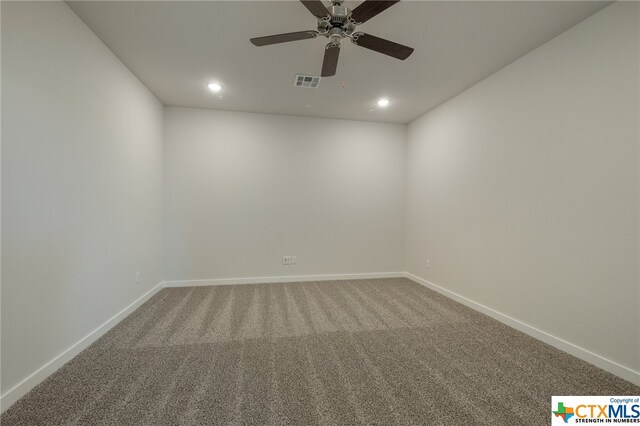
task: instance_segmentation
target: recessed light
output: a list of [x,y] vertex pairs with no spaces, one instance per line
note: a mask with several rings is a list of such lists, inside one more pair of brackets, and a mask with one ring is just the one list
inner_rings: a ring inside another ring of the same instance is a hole
[[390,101],[389,100],[385,98],[382,98],[377,101],[377,105],[381,107],[385,107],[389,105]]
[[222,86],[218,83],[214,83],[209,83],[208,86],[209,89],[214,92],[219,92],[222,90]]

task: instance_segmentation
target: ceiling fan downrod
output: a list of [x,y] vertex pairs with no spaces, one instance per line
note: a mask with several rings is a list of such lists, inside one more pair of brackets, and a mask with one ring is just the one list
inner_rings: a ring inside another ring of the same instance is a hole
[[347,7],[342,5],[343,0],[332,0],[332,4],[328,9],[328,14],[318,19],[318,34],[327,37],[330,41],[326,48],[340,46],[342,39],[346,37],[353,40],[352,36],[355,30],[357,23],[351,18],[351,10]]

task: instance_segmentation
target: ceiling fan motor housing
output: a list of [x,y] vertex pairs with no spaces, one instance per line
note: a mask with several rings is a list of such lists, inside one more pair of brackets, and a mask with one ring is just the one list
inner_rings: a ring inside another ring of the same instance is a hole
[[343,24],[346,20],[349,13],[349,9],[345,6],[339,5],[334,5],[330,7],[331,19],[331,23],[339,25]]
[[356,24],[350,17],[352,11],[347,7],[342,5],[342,1],[332,1],[332,5],[328,9],[330,16],[323,17],[318,19],[318,27],[319,35],[323,35],[329,39],[331,45],[339,45],[342,39],[346,37],[350,37],[355,30]]

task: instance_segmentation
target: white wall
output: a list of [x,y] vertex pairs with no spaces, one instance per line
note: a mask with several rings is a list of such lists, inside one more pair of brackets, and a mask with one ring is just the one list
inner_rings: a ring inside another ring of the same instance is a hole
[[[2,2],[2,386],[3,394],[161,281],[163,232],[165,237],[165,280],[177,280],[386,272],[402,271],[405,265],[409,272],[636,371],[640,369],[638,116],[638,3],[615,4],[411,124],[408,137],[404,126],[372,123],[174,108],[165,108],[165,226],[163,231],[163,107],[62,2]],[[297,266],[282,266],[281,255],[298,255]],[[141,272],[141,284],[135,285],[135,272]]]
[[[165,280],[186,280],[301,275],[395,272],[402,271],[404,264],[405,175],[406,127],[402,125],[178,108],[165,108]],[[298,265],[282,266],[282,255],[297,255]]]
[[[160,282],[162,255],[162,105],[62,2],[2,2],[2,283],[1,328],[2,390],[3,394]],[[141,273],[141,283],[136,286],[136,271]]]
[[[409,125],[408,139],[407,212],[407,269],[410,273],[632,370],[640,371],[639,187],[639,55],[638,2],[615,3]],[[431,260],[431,269],[425,269],[425,258]]]

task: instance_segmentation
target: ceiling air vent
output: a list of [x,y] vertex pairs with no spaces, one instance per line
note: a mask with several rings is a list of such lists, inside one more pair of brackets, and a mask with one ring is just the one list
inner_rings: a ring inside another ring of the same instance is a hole
[[320,85],[321,77],[315,76],[303,75],[297,74],[294,81],[294,85],[297,87],[310,88],[316,88]]

